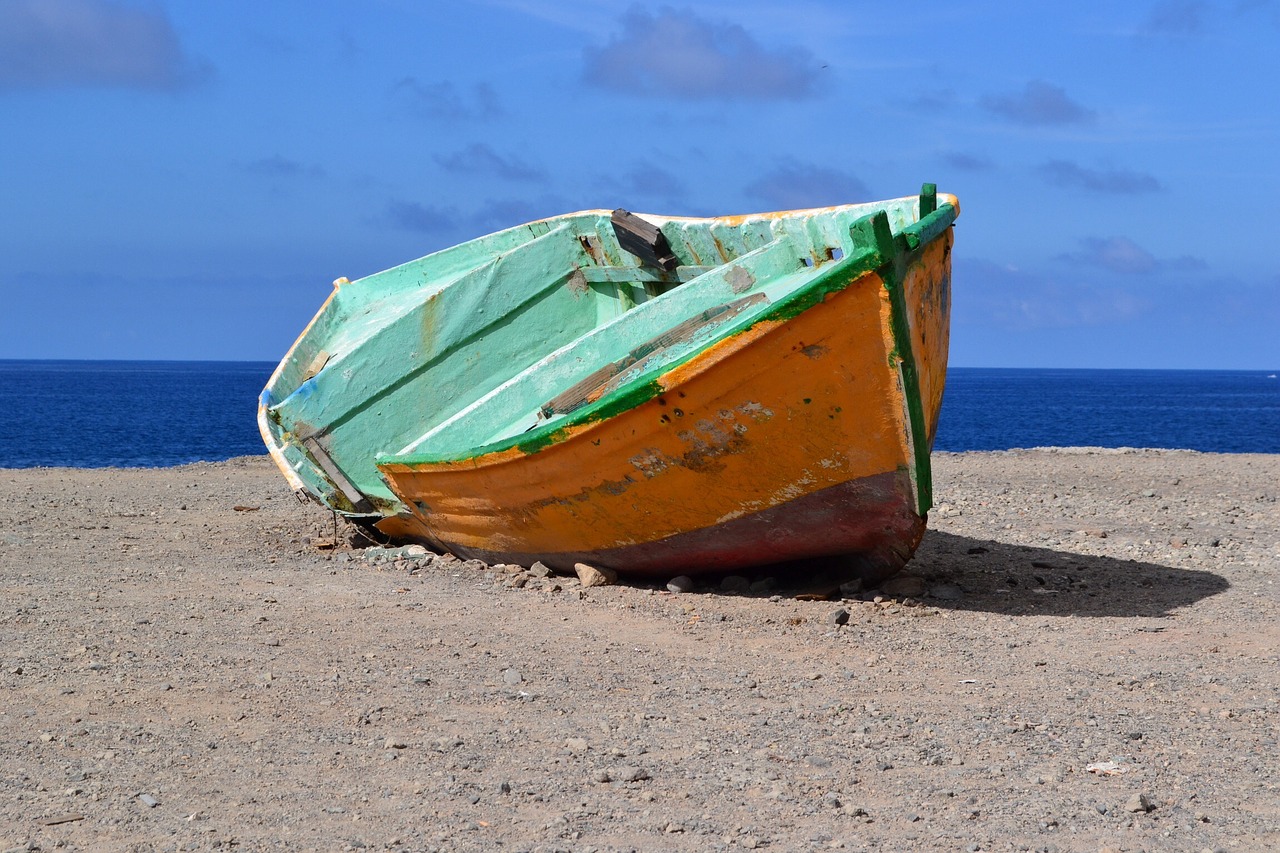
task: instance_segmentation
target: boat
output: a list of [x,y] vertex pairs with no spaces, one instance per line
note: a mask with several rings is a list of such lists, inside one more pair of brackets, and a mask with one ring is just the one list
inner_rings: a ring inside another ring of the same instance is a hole
[[595,209],[527,223],[458,245],[356,281],[341,280],[273,374],[259,400],[259,426],[269,451],[293,489],[380,535],[491,564],[542,564],[568,573],[580,562],[636,578],[728,574],[757,566],[839,564],[866,579],[884,579],[904,567],[923,535],[932,499],[930,456],[944,389],[949,330],[950,258],[958,201],[927,183],[917,195],[873,203],[714,218],[682,218]]

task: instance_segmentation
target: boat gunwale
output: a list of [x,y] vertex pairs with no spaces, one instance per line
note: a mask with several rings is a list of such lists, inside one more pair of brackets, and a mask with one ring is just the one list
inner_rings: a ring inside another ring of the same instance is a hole
[[[784,298],[769,304],[766,310],[733,323],[703,348],[697,349],[672,362],[655,367],[560,420],[462,453],[436,454],[421,452],[405,454],[377,454],[375,466],[397,470],[445,467],[467,464],[477,467],[516,460],[569,437],[584,428],[642,404],[668,391],[660,379],[702,356],[716,343],[740,335],[759,324],[786,320],[824,301],[827,296],[845,289],[866,276],[891,267],[900,259],[922,250],[954,223],[960,211],[955,197],[940,193],[938,209],[893,234],[892,252],[888,255],[877,245],[866,246],[833,263]],[[898,356],[914,370],[909,339],[903,340],[896,324],[892,331]],[[884,214],[883,207],[855,220],[850,227]],[[908,409],[918,409],[920,403],[907,394]],[[916,468],[920,465],[919,447],[913,453]],[[782,217],[797,212],[787,211],[768,215]],[[882,276],[891,293],[895,288]],[[893,314],[898,315],[901,307],[895,304]],[[509,453],[519,449],[519,456]]]

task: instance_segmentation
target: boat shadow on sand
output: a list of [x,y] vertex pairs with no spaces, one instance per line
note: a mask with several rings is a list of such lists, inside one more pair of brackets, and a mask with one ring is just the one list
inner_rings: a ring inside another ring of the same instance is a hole
[[1229,581],[1214,572],[966,537],[930,530],[903,574],[860,591],[847,585],[837,592],[843,577],[839,568],[808,563],[762,567],[743,573],[753,585],[755,592],[724,592],[715,577],[699,578],[691,592],[808,598],[896,599],[945,609],[979,611],[1009,615],[1159,618],[1230,589]]
[[923,589],[918,597],[924,604],[947,609],[983,611],[1008,615],[1108,617],[1168,617],[1173,611],[1226,591],[1231,586],[1226,579],[1210,571],[1172,567],[1154,563],[971,538],[929,530],[905,573],[923,580]]
[[[973,538],[929,530],[904,572],[877,584],[862,584],[848,558],[836,557],[769,565],[727,574],[709,574],[673,579],[684,594],[743,597],[790,597],[813,600],[855,600],[894,599],[909,604],[1010,615],[1160,618],[1230,589],[1227,579],[1210,571]],[[578,583],[578,577],[544,568],[541,573],[519,566],[496,566],[435,554],[417,545],[417,551],[406,563],[396,563],[413,573],[429,566],[465,566],[512,573],[508,586],[529,584],[557,590],[564,583]],[[404,560],[406,549],[382,546],[362,537],[350,541],[363,560],[376,563]],[[662,591],[667,581],[622,576],[616,582],[619,586]]]

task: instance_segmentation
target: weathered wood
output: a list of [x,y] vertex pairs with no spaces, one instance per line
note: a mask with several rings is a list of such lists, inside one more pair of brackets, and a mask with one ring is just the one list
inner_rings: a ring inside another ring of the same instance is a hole
[[875,254],[877,264],[883,263],[893,257],[895,248],[893,234],[886,213],[882,210],[853,223],[850,229],[851,237],[859,248],[871,250]]
[[860,573],[878,577],[900,567],[919,541],[931,499],[929,456],[945,375],[954,196],[924,193],[877,203],[712,219],[673,218],[615,226],[610,211],[585,211],[499,232],[338,288],[272,378],[260,401],[259,425],[288,483],[347,516],[359,517],[388,535],[418,540],[462,557],[529,565],[537,559],[566,571],[578,563],[659,577],[856,554]]
[[937,195],[936,184],[930,183],[923,184],[919,198],[919,218],[922,219],[932,213],[937,209]]
[[617,238],[622,248],[645,263],[666,270],[675,269],[679,263],[672,250],[667,239],[657,227],[628,211],[620,208],[612,212],[611,221]]
[[678,266],[673,270],[660,272],[642,267],[614,266],[587,266],[580,269],[585,281],[591,283],[645,283],[650,282],[683,283],[717,268],[713,266],[689,266]]
[[365,514],[373,511],[373,506],[346,474],[333,460],[326,447],[322,444],[319,436],[311,436],[301,440],[302,444],[321,468],[326,473],[350,506],[346,511]]
[[615,378],[624,371],[643,366],[644,362],[671,346],[691,338],[697,331],[709,325],[721,323],[737,315],[747,308],[768,301],[766,294],[756,293],[712,308],[682,322],[634,349],[626,356],[600,368],[542,406],[539,411],[543,418],[549,418],[556,414],[570,413],[595,400],[613,388]]

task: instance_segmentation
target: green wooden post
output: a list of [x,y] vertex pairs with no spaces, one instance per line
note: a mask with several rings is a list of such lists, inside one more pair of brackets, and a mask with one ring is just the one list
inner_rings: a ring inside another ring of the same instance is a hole
[[850,233],[856,247],[872,250],[875,256],[874,265],[879,266],[893,258],[895,254],[894,239],[887,215],[883,210],[854,222],[850,227]]
[[923,219],[937,209],[937,195],[936,184],[932,183],[923,183],[919,199],[919,219]]

